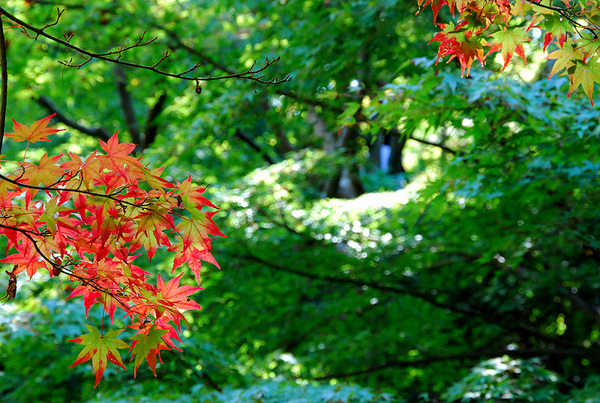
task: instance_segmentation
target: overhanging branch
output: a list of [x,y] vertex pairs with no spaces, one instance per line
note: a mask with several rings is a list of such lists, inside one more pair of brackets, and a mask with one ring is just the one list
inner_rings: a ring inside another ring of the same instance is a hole
[[[200,61],[181,73],[174,73],[158,69],[157,66],[165,59],[169,56],[167,51],[158,62],[152,65],[145,65],[121,60],[122,54],[131,49],[148,45],[156,40],[156,38],[144,41],[144,34],[132,45],[118,48],[117,50],[100,53],[91,52],[78,46],[74,45],[67,41],[46,33],[45,30],[49,25],[41,29],[33,26],[9,13],[4,8],[0,7],[0,13],[10,20],[20,25],[24,31],[29,30],[36,33],[35,40],[39,36],[44,37],[60,45],[87,57],[87,59],[81,63],[74,63],[70,60],[61,63],[70,67],[80,68],[94,59],[102,60],[107,62],[149,71],[165,76],[184,80],[197,82],[202,81],[211,81],[227,79],[245,79],[265,84],[280,84],[288,81],[292,78],[289,75],[281,79],[274,78],[270,79],[265,79],[264,75],[259,75],[270,66],[279,61],[279,57],[270,58],[265,59],[265,64],[261,67],[255,67],[256,62],[249,68],[243,71],[214,77],[210,76],[206,77],[191,76],[190,73],[194,71],[200,66]],[[62,12],[59,9],[59,18]]]
[[505,355],[516,358],[529,358],[543,356],[554,356],[563,357],[576,356],[580,357],[599,356],[600,352],[596,350],[584,349],[537,349],[515,350],[501,349],[489,350],[471,351],[462,353],[446,355],[433,356],[415,360],[405,360],[391,361],[361,370],[326,375],[312,379],[320,381],[338,378],[348,378],[372,373],[394,368],[402,368],[419,367],[438,362],[471,359],[479,359],[487,357],[499,357]]
[[51,113],[55,114],[55,118],[60,122],[80,132],[102,140],[106,142],[110,139],[111,135],[106,129],[102,128],[88,128],[69,118],[60,111],[50,100],[50,99],[44,96],[35,99],[35,101],[46,109]]

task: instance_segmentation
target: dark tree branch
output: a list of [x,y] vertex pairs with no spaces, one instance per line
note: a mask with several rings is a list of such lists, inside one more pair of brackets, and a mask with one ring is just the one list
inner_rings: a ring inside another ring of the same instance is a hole
[[119,97],[124,118],[132,139],[132,142],[138,146],[138,148],[143,148],[142,143],[142,136],[140,130],[139,124],[136,117],[131,94],[127,88],[127,84],[128,82],[125,70],[122,65],[116,65],[114,69],[116,80],[116,86]]
[[73,4],[55,1],[41,0],[29,0],[30,3],[44,5],[59,6],[63,6],[68,8],[69,9],[81,9],[85,8],[85,5],[81,4]]
[[515,350],[502,349],[473,351],[462,353],[446,355],[434,356],[416,360],[406,360],[392,361],[370,367],[366,369],[343,373],[331,374],[312,379],[319,381],[337,378],[348,378],[363,375],[394,368],[405,368],[422,366],[437,362],[446,361],[472,359],[478,359],[486,357],[497,357],[505,355],[517,358],[529,358],[547,355],[552,356],[566,357],[573,356],[581,356],[588,357],[592,355],[596,357],[600,354],[599,350],[581,349],[537,349]]
[[432,146],[437,147],[453,155],[455,155],[458,153],[454,150],[449,148],[443,144],[436,143],[428,141],[424,139],[420,139],[415,137],[411,134],[408,138],[423,144]]
[[277,162],[265,151],[252,139],[245,134],[239,129],[235,129],[235,136],[242,140],[247,144],[254,150],[258,152],[265,161],[271,165]]
[[242,258],[259,263],[267,267],[280,271],[298,275],[316,280],[326,281],[335,283],[348,284],[361,287],[366,286],[377,290],[412,296],[425,301],[430,304],[442,309],[446,309],[455,312],[484,318],[488,317],[484,313],[474,310],[469,307],[460,307],[453,304],[448,304],[438,301],[430,294],[419,292],[408,286],[404,286],[396,287],[372,281],[365,281],[348,278],[344,278],[340,277],[319,275],[294,269],[268,261],[252,255],[243,255]]
[[282,95],[298,101],[308,105],[314,106],[318,106],[326,110],[339,114],[343,113],[344,109],[319,100],[307,97],[294,92],[278,89],[275,91],[278,95]]
[[200,381],[204,383],[212,389],[222,393],[222,388],[212,379],[204,369],[200,372],[194,368],[194,366],[189,363],[185,360],[181,354],[175,354],[176,358],[186,366]]
[[392,286],[373,281],[365,281],[357,279],[343,277],[321,275],[297,270],[265,260],[249,253],[239,257],[259,263],[266,267],[279,271],[289,273],[316,280],[324,281],[342,284],[347,284],[361,287],[365,286],[382,291],[387,292],[414,297],[436,307],[467,316],[480,318],[486,322],[514,332],[521,333],[554,343],[556,345],[563,345],[564,343],[547,335],[540,333],[536,330],[519,323],[513,320],[505,320],[497,315],[474,308],[466,304],[462,304],[451,301],[448,303],[442,302],[435,298],[433,294],[417,291],[413,285],[409,285]]
[[35,99],[36,102],[45,108],[50,112],[56,114],[55,117],[58,121],[80,132],[102,140],[107,142],[111,135],[106,129],[102,128],[90,128],[86,127],[67,117],[45,96],[40,97]]
[[284,154],[295,151],[295,147],[291,144],[287,136],[283,131],[283,129],[279,128],[278,127],[275,131],[275,136],[277,140],[279,147],[281,153]]
[[388,297],[377,304],[369,304],[360,308],[360,311],[353,307],[339,314],[323,317],[320,318],[316,323],[309,327],[301,333],[294,336],[281,347],[283,351],[292,352],[300,346],[304,342],[309,339],[309,337],[319,329],[326,326],[335,320],[343,320],[346,316],[363,314],[385,305],[392,300],[392,297]]
[[3,30],[3,25],[0,17],[0,86],[0,151],[1,153],[4,135],[5,131],[5,127],[7,104],[7,97],[8,79],[7,64],[6,45]]
[[[215,77],[210,76],[206,77],[190,76],[189,73],[193,72],[200,66],[199,62],[188,69],[180,73],[173,73],[156,68],[158,64],[168,57],[168,53],[165,53],[161,59],[153,65],[143,65],[136,63],[121,60],[122,54],[131,49],[148,45],[158,38],[154,38],[144,42],[144,34],[132,45],[125,47],[122,46],[116,50],[102,53],[95,53],[74,45],[69,42],[49,34],[44,31],[50,24],[40,29],[33,26],[8,13],[4,8],[0,7],[0,14],[2,14],[12,21],[20,25],[25,34],[29,30],[36,33],[35,40],[38,36],[42,36],[52,41],[87,57],[85,61],[81,63],[74,63],[70,60],[61,63],[67,66],[80,68],[94,59],[102,60],[108,62],[140,69],[152,71],[157,74],[179,79],[197,82],[202,81],[211,81],[235,78],[241,79],[245,79],[265,84],[270,84],[277,85],[288,81],[292,78],[289,75],[281,79],[273,78],[265,81],[264,75],[256,76],[278,61],[279,57],[269,59],[267,58],[263,67],[255,67],[256,61],[251,67],[244,71]],[[62,12],[59,10],[59,19]]]
[[159,25],[153,24],[154,28],[160,29],[168,35],[170,39],[174,42],[175,46],[172,47],[176,48],[183,49],[189,53],[197,57],[205,63],[210,65],[216,68],[229,75],[234,74],[234,70],[231,69],[208,56],[196,49],[188,45],[179,37],[175,31],[169,30]]
[[596,321],[596,323],[600,324],[600,306],[592,305],[587,302],[580,296],[576,294],[573,294],[569,288],[560,285],[559,289],[559,293],[563,296],[570,300],[576,306]]
[[155,104],[149,109],[144,130],[144,135],[142,141],[143,142],[142,146],[144,149],[153,144],[158,133],[158,125],[156,120],[163,110],[167,99],[167,94],[164,92],[160,94],[160,95]]

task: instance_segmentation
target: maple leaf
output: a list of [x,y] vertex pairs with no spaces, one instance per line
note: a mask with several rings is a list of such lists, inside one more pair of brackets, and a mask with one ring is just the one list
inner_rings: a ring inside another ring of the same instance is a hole
[[[179,337],[177,332],[173,326],[169,324],[170,319],[164,317],[160,317],[154,321],[153,325],[158,329],[166,330],[168,333],[162,336],[163,341],[171,348],[181,352],[182,350],[176,346],[172,339],[176,340],[180,343],[182,342]],[[137,333],[144,333],[145,329],[148,324],[147,322],[136,322],[127,327],[140,331]]]
[[31,279],[36,272],[37,272],[39,268],[48,269],[47,262],[40,257],[36,250],[30,242],[24,242],[24,244],[16,254],[12,254],[1,260],[0,263],[12,263],[16,265],[16,267],[13,271],[13,273],[18,274],[25,270]]
[[3,134],[7,137],[12,138],[16,142],[28,141],[32,143],[39,141],[51,141],[45,136],[62,131],[62,130],[46,128],[47,125],[50,119],[57,114],[53,114],[37,121],[30,126],[29,127],[18,122],[13,119],[13,128],[14,132]]
[[552,41],[552,39],[556,37],[558,40],[558,44],[562,49],[566,38],[566,33],[570,28],[569,21],[561,17],[560,17],[553,14],[549,15],[545,15],[545,20],[543,24],[543,27],[547,32],[544,37],[544,43],[543,50],[545,51],[547,47]]
[[512,58],[513,52],[520,56],[524,61],[526,65],[527,63],[522,42],[531,40],[532,39],[525,36],[525,33],[522,28],[510,29],[506,28],[491,35],[496,40],[486,55],[486,57],[491,53],[501,50],[501,53],[504,61],[504,65],[501,72],[503,72]]
[[[205,191],[205,187],[195,186],[191,186],[191,174],[185,181],[181,183],[177,182],[177,189],[179,190],[179,194],[184,207],[186,207],[193,215],[197,215],[200,209],[205,206],[216,208],[210,201],[201,195]],[[195,209],[189,208],[193,206]]]
[[575,63],[575,69],[573,73],[569,74],[570,78],[570,84],[568,96],[580,85],[590,100],[593,107],[593,95],[594,83],[600,83],[600,62],[598,62],[598,57],[594,56],[593,58],[584,63],[582,62]]
[[200,310],[201,308],[198,303],[188,298],[192,294],[199,290],[204,289],[201,287],[196,287],[185,285],[179,287],[180,280],[183,274],[170,280],[165,286],[165,284],[159,274],[157,282],[157,287],[160,292],[160,304],[168,308],[166,316],[168,317],[176,322],[179,329],[179,319],[183,317],[182,315],[175,311],[175,315],[170,315],[174,309],[181,310]]
[[222,235],[218,228],[211,219],[215,212],[208,212],[204,215],[194,219],[184,218],[177,226],[177,230],[181,235],[181,241],[173,244],[167,251],[176,252],[172,272],[187,261],[189,265],[196,277],[199,285],[200,283],[200,259],[205,260],[218,266],[210,253],[211,241],[209,234],[218,235]]
[[125,342],[117,337],[124,329],[114,330],[108,332],[103,336],[96,327],[85,324],[86,328],[88,329],[89,333],[68,341],[84,345],[84,347],[73,364],[68,368],[84,363],[91,359],[93,368],[96,375],[95,389],[103,375],[109,361],[125,370],[123,362],[118,350],[130,347]]
[[27,184],[34,186],[38,186],[41,184],[48,186],[54,185],[61,177],[64,173],[63,169],[56,165],[61,156],[61,155],[50,157],[49,158],[46,153],[41,158],[38,165],[28,164],[23,166],[24,171],[22,178],[28,180]]
[[205,261],[213,264],[220,269],[218,264],[211,253],[208,249],[199,249],[192,246],[185,248],[181,248],[181,244],[177,245],[173,248],[169,249],[169,251],[175,251],[177,246],[180,248],[174,260],[173,271],[184,263],[187,262],[195,276],[199,285],[200,285],[201,267],[201,261]]
[[165,229],[175,229],[175,225],[172,216],[167,213],[165,209],[143,211],[139,216],[136,217],[138,226],[136,235],[137,237],[136,241],[141,242],[146,249],[148,257],[151,259],[154,255],[157,248],[162,245],[171,246],[169,238],[163,231]]
[[106,153],[106,155],[100,155],[94,160],[100,163],[101,168],[111,170],[128,179],[130,183],[135,182],[130,179],[132,172],[125,167],[127,166],[136,168],[137,170],[148,171],[139,161],[139,160],[130,156],[136,146],[131,143],[119,143],[118,132],[117,132],[106,142],[100,140],[99,142],[101,147]]
[[169,330],[159,329],[154,325],[149,329],[148,333],[140,333],[133,337],[133,341],[130,350],[132,353],[132,360],[135,355],[135,361],[134,378],[136,377],[137,371],[140,365],[145,359],[152,370],[155,377],[157,376],[156,371],[156,359],[158,354],[159,361],[162,363],[160,355],[160,350],[170,350],[170,349],[162,338]]
[[569,37],[566,42],[567,46],[552,52],[545,59],[556,59],[553,66],[550,74],[548,78],[549,79],[555,74],[563,70],[571,67],[575,62],[577,60],[583,61],[585,53],[579,49],[574,47],[571,39]]
[[462,76],[464,77],[466,71],[469,76],[471,66],[475,59],[479,60],[483,67],[485,57],[483,51],[483,46],[488,43],[479,38],[473,38],[470,34],[468,35],[459,29],[464,25],[466,25],[466,21],[456,26],[452,23],[446,25],[440,24],[443,30],[435,35],[429,43],[436,41],[441,42],[439,47],[436,65],[442,57],[449,56],[448,62],[457,57],[461,66]]

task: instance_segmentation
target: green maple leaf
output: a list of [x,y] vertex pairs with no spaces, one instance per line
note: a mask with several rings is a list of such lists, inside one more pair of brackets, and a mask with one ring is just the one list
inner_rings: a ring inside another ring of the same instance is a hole
[[600,83],[600,62],[598,62],[598,57],[594,57],[585,63],[576,63],[574,72],[570,76],[570,86],[568,96],[581,84],[583,90],[590,100],[593,107],[593,95],[594,83],[596,82]]
[[160,355],[160,350],[170,350],[170,349],[161,337],[168,333],[168,330],[156,329],[154,324],[150,329],[147,334],[141,333],[133,337],[132,352],[132,360],[135,355],[135,360],[134,379],[136,376],[137,370],[145,358],[152,370],[155,377],[157,376],[156,371],[156,360],[157,354],[161,364],[162,362]]
[[566,39],[566,35],[570,28],[569,21],[565,19],[561,16],[557,16],[553,14],[545,16],[545,20],[543,24],[543,27],[547,32],[544,38],[544,43],[543,50],[545,51],[547,47],[551,42],[553,38],[557,38],[559,46],[562,48]]
[[584,52],[579,49],[573,47],[572,41],[569,36],[566,42],[566,46],[551,53],[545,59],[556,59],[553,66],[552,70],[548,78],[549,79],[555,74],[563,70],[569,68],[573,65],[576,60],[583,60]]
[[532,39],[527,37],[523,28],[510,29],[506,28],[491,35],[496,40],[486,55],[486,57],[491,53],[498,51],[500,51],[504,60],[504,64],[502,71],[506,68],[512,57],[513,53],[515,53],[521,57],[527,64],[524,52],[523,43],[525,41],[529,41]]
[[84,347],[73,364],[69,368],[80,364],[92,359],[93,369],[96,375],[96,380],[94,388],[97,386],[106,368],[107,360],[124,369],[125,368],[118,349],[128,348],[129,346],[124,341],[116,338],[124,329],[109,331],[103,336],[96,327],[85,324],[90,333],[81,336],[75,339],[69,340],[69,342],[75,342],[84,345]]

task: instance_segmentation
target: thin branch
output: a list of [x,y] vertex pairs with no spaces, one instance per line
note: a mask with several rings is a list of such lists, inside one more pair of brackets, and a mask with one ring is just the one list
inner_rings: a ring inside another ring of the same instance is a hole
[[271,165],[277,162],[265,151],[252,139],[245,134],[239,129],[235,129],[235,136],[242,140],[247,144],[254,150],[258,152],[265,161]]
[[162,92],[156,102],[148,112],[145,125],[144,132],[144,136],[142,140],[142,148],[146,148],[151,145],[154,141],[158,132],[158,125],[156,121],[158,117],[162,112],[167,99],[167,95],[166,92]]
[[186,366],[197,378],[208,386],[212,389],[222,393],[222,388],[212,379],[204,369],[200,372],[192,365],[184,359],[184,357],[180,354],[176,354],[176,358]]
[[[43,252],[38,245],[36,240],[34,239],[31,231],[16,227],[8,226],[0,223],[0,227],[3,228],[19,232],[29,239],[39,256],[44,260],[50,264],[53,268],[62,273],[75,278],[98,291],[106,294],[114,298],[122,307],[127,312],[131,312],[128,305],[123,302],[119,297],[115,295],[109,290],[100,286],[88,279],[75,274],[72,271],[65,269],[64,265],[59,264],[54,261]],[[43,233],[34,234],[38,236],[44,236]]]
[[29,0],[30,3],[44,5],[60,6],[64,6],[68,8],[69,9],[82,9],[86,7],[82,4],[67,4],[63,2],[57,2],[45,0]]
[[549,5],[545,5],[540,2],[533,0],[525,0],[529,3],[535,6],[539,6],[539,7],[558,12],[561,16],[568,20],[574,27],[579,27],[586,30],[590,31],[596,39],[599,35],[596,33],[597,29],[586,26],[581,24],[575,20],[567,10],[560,7]]
[[109,131],[104,128],[90,128],[86,127],[67,117],[45,96],[43,96],[34,99],[37,103],[45,108],[50,112],[55,114],[55,118],[60,122],[80,132],[102,140],[106,142],[110,139],[111,135]]
[[122,207],[126,205],[139,208],[144,208],[144,205],[140,205],[116,198],[114,195],[118,194],[124,190],[123,189],[116,191],[111,194],[104,194],[83,190],[76,188],[56,188],[52,186],[36,186],[23,183],[0,174],[0,179],[21,187],[31,189],[47,191],[64,192],[71,192],[84,194],[97,197],[106,198],[114,201]]
[[431,142],[427,140],[414,137],[412,134],[407,138],[423,144],[432,146],[437,147],[453,155],[457,155],[457,151],[454,150],[449,148],[443,144]]
[[463,353],[435,356],[425,358],[416,360],[405,360],[391,361],[370,367],[366,369],[342,373],[331,374],[315,378],[313,380],[321,381],[338,378],[348,378],[372,373],[394,368],[406,368],[423,366],[436,362],[471,359],[479,359],[485,357],[499,357],[505,355],[517,358],[526,358],[537,357],[546,355],[551,356],[562,356],[566,357],[573,356],[581,356],[588,357],[591,355],[598,356],[600,351],[587,349],[534,349],[518,350],[499,349],[495,350],[491,350],[471,351]]
[[533,328],[523,325],[511,320],[505,320],[495,315],[479,310],[475,309],[470,306],[460,306],[455,302],[445,303],[438,300],[432,294],[425,292],[419,292],[411,285],[392,286],[373,281],[365,281],[358,279],[343,277],[320,275],[293,269],[289,267],[271,262],[249,254],[246,254],[239,257],[261,264],[266,267],[274,269],[278,271],[285,272],[317,280],[343,284],[348,284],[361,287],[365,286],[382,291],[411,296],[424,301],[433,306],[459,314],[480,318],[486,322],[515,332],[519,332],[551,342],[557,345],[563,345],[561,341],[539,332]]
[[124,118],[132,139],[133,143],[140,147],[142,146],[141,132],[140,131],[139,124],[136,118],[131,94],[127,88],[127,78],[125,70],[122,65],[116,65],[114,69],[116,80],[117,93],[118,93]]
[[[120,60],[122,53],[130,49],[148,45],[157,39],[155,38],[142,43],[144,35],[139,38],[135,44],[127,47],[120,47],[118,50],[101,53],[94,53],[74,45],[69,42],[48,34],[42,29],[37,28],[23,21],[9,13],[0,6],[0,13],[4,15],[10,20],[35,33],[74,51],[88,57],[83,63],[73,63],[71,59],[61,63],[67,66],[80,68],[92,60],[97,59],[108,62],[150,71],[164,76],[191,81],[211,81],[236,78],[250,80],[265,84],[270,84],[277,85],[291,80],[291,77],[288,75],[281,79],[274,78],[267,80],[262,76],[256,76],[281,59],[278,57],[265,60],[264,66],[256,68],[252,66],[248,69],[244,71],[215,77],[199,77],[186,75],[197,68],[201,64],[197,63],[186,71],[179,73],[173,73],[155,68],[158,63],[151,65],[144,65]],[[110,57],[117,54],[116,58]]]
[[349,278],[345,278],[333,276],[327,276],[319,275],[294,269],[268,261],[252,255],[243,255],[242,258],[259,263],[263,265],[280,271],[298,275],[316,280],[347,284],[363,287],[364,286],[383,291],[412,296],[425,301],[430,304],[442,309],[446,309],[455,312],[484,318],[488,317],[484,313],[474,310],[469,307],[464,308],[456,306],[456,304],[447,304],[439,301],[430,294],[419,292],[409,287],[396,287],[372,281],[365,281]]
[[279,95],[280,95],[299,101],[308,105],[314,106],[318,106],[326,110],[339,114],[343,113],[344,109],[340,107],[335,106],[329,103],[321,101],[317,99],[307,97],[294,92],[278,89],[274,91]]
[[3,29],[2,19],[0,17],[0,76],[1,74],[0,82],[1,80],[0,89],[0,151],[1,153],[5,127],[7,104],[8,75],[7,66],[6,44],[4,36]]

